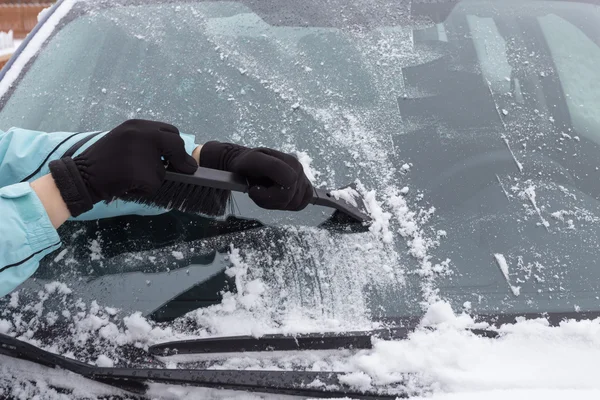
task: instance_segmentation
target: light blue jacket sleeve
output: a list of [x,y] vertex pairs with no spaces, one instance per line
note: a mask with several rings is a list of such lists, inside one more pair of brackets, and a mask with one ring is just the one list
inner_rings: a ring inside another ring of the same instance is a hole
[[[30,186],[30,182],[49,173],[48,162],[59,158],[73,145],[93,133],[87,132],[60,132],[48,133],[14,128],[4,132],[0,131],[0,297],[10,293],[35,272],[39,262],[43,257],[59,248],[61,244],[57,231],[53,227],[46,212],[37,196]],[[121,201],[116,201],[109,204],[99,203],[90,211],[75,219],[80,220],[98,219],[123,215],[154,215],[162,213],[167,210]],[[196,147],[194,136],[182,134],[187,152],[191,154]],[[101,133],[90,140],[76,152],[75,156],[101,138],[106,133]]]

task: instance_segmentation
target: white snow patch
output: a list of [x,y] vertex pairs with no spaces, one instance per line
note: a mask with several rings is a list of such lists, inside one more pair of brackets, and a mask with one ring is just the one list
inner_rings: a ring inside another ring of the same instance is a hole
[[111,307],[105,307],[105,309],[106,313],[112,316],[116,315],[118,311],[118,309]]
[[43,9],[38,13],[37,17],[37,21],[39,22],[44,18],[51,8],[51,6]]
[[383,210],[382,204],[377,198],[375,190],[367,191],[361,183],[357,180],[357,190],[362,196],[368,215],[371,216],[372,220],[369,230],[379,236],[383,242],[387,244],[392,243],[393,239],[393,234],[390,228],[390,220],[392,216],[389,212]]
[[13,326],[11,322],[3,319],[0,319],[0,333],[5,334],[7,334],[12,330]]
[[465,328],[474,325],[474,320],[469,315],[464,313],[457,316],[453,311],[449,303],[442,301],[437,301],[430,305],[427,310],[420,323],[420,325],[424,327],[429,326],[437,326],[441,325],[446,326],[450,326],[458,328]]
[[45,287],[44,285],[46,291],[50,294],[55,293],[59,293],[64,295],[68,295],[72,293],[72,289],[68,288],[66,284],[57,281],[46,284]]
[[354,189],[348,186],[348,188],[330,191],[330,194],[337,200],[341,199],[345,201],[355,207],[357,207],[358,204],[356,199],[360,197],[360,194]]
[[[530,389],[559,390],[577,388],[583,390],[600,389],[600,382],[595,379],[597,360],[600,355],[600,320],[588,321],[563,321],[559,327],[550,327],[546,320],[532,320],[502,326],[500,330],[501,336],[495,340],[474,335],[459,325],[439,325],[435,330],[419,329],[412,333],[407,340],[397,341],[374,340],[374,349],[361,352],[350,358],[351,369],[364,372],[372,378],[373,384],[388,384],[400,381],[403,372],[421,374],[424,381],[432,383],[437,393],[466,393],[476,391]],[[444,321],[452,318],[448,310],[438,304],[434,306],[438,310],[432,314],[440,316],[435,322]]]
[[100,260],[103,258],[102,253],[101,243],[99,239],[95,239],[90,241],[89,247],[90,255],[91,260],[98,261],[96,260]]
[[315,169],[312,165],[313,160],[307,152],[301,151],[294,151],[299,161],[303,168],[303,170],[306,176],[313,185],[317,184],[317,180],[321,173]]
[[135,341],[140,340],[140,341],[147,340],[149,334],[152,330],[151,326],[145,318],[143,318],[141,312],[138,312],[124,318],[124,322],[127,328],[127,332],[130,339]]
[[370,376],[362,372],[354,372],[348,374],[339,376],[338,378],[340,382],[362,391],[366,391],[371,388],[371,382],[372,380]]
[[509,267],[505,257],[503,254],[496,253],[494,256],[499,267],[505,278],[512,292],[515,296],[519,296],[520,294],[520,287],[511,285],[509,275]]
[[172,254],[175,259],[179,260],[183,260],[184,258],[183,252],[179,251],[172,251]]
[[10,294],[10,298],[9,307],[14,308],[18,307],[19,303],[19,293],[20,292],[16,291]]
[[114,367],[114,361],[110,358],[105,355],[99,355],[96,361],[96,365],[99,367]]
[[59,262],[63,260],[65,256],[68,253],[68,249],[64,249],[54,258],[54,262]]
[[60,5],[53,13],[28,44],[18,57],[0,82],[0,97],[2,97],[12,85],[18,77],[25,66],[39,50],[43,44],[50,36],[60,22],[67,14],[78,0],[65,0]]
[[511,147],[507,137],[503,135],[502,138],[509,151],[519,170],[521,172],[523,171],[523,167],[522,163],[518,160]]
[[532,185],[527,187],[524,191],[520,193],[520,197],[528,199],[531,203],[542,222],[543,226],[549,231],[549,222],[544,218],[540,209],[537,204],[536,197],[535,187],[536,186]]

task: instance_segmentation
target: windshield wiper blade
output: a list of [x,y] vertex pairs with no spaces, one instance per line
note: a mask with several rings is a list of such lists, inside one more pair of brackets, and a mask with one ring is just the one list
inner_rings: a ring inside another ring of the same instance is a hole
[[[409,334],[415,330],[416,326],[410,327],[399,327],[367,331],[349,332],[337,332],[302,334],[292,336],[279,334],[273,335],[265,335],[261,337],[241,336],[196,339],[188,340],[167,342],[154,345],[149,348],[149,352],[155,355],[166,356],[178,354],[200,354],[246,352],[310,350],[361,349],[372,349],[372,337],[387,340],[403,340],[408,338]],[[467,329],[472,333],[479,336],[491,338],[496,338],[499,334],[494,330],[476,329]]]
[[52,368],[61,368],[92,380],[113,386],[126,391],[143,395],[147,392],[149,383],[157,383],[196,386],[209,388],[268,393],[320,398],[341,397],[349,397],[359,399],[384,399],[407,398],[408,394],[402,388],[402,383],[398,383],[398,392],[391,394],[379,394],[376,389],[363,392],[341,382],[340,377],[346,374],[341,372],[279,371],[187,369],[98,367],[46,351],[30,344],[0,333],[0,354],[29,361]]

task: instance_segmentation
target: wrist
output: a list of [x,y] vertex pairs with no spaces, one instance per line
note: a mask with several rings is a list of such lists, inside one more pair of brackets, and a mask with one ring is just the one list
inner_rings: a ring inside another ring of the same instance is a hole
[[64,158],[50,162],[49,166],[53,180],[67,208],[72,216],[76,217],[92,209],[95,202],[93,201],[75,162],[71,157],[64,157]]
[[55,182],[51,175],[46,175],[30,183],[31,187],[37,195],[45,209],[54,228],[57,228],[65,222],[71,215],[66,203],[65,203]]
[[199,145],[193,150],[192,155],[193,159],[194,158],[198,165],[200,165],[200,156],[203,145]]

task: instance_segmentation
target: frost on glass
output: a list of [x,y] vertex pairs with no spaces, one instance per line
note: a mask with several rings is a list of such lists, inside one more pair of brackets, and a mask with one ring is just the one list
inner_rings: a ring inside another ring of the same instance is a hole
[[[196,135],[198,144],[213,139],[253,146],[272,146],[297,155],[315,185],[339,189],[353,182],[357,189],[335,192],[340,196],[362,196],[374,221],[367,233],[317,228],[324,216],[311,208],[304,214],[269,213],[259,219],[273,227],[208,234],[207,221],[179,215],[131,219],[126,226],[107,221],[64,227],[65,247],[45,261],[35,278],[9,299],[0,316],[1,329],[42,341],[40,331],[75,333],[52,343],[60,351],[73,351],[83,360],[106,365],[125,356],[123,348],[183,337],[373,328],[386,319],[423,315],[430,305],[444,299],[455,309],[484,314],[597,309],[600,303],[593,292],[599,285],[596,237],[600,224],[596,135],[590,134],[597,120],[593,62],[600,48],[581,31],[587,8],[574,4],[516,2],[503,9],[486,2],[463,2],[427,16],[415,14],[425,5],[436,11],[436,2],[400,2],[385,20],[372,2],[357,1],[363,21],[344,7],[329,18],[309,14],[287,25],[240,2],[157,3],[109,8],[102,2],[78,2],[0,103],[0,129],[16,126],[33,129],[78,131],[108,129],[128,118],[158,119],[177,125],[182,132]],[[175,321],[148,322],[159,317],[156,309],[183,293],[206,302],[182,311]],[[230,215],[243,218],[251,206],[239,197]],[[210,288],[194,286],[208,272],[219,277]],[[566,23],[557,16],[567,10],[578,17]],[[94,351],[85,346],[89,341],[102,343]]]

